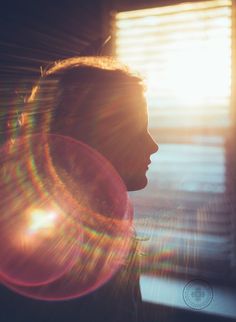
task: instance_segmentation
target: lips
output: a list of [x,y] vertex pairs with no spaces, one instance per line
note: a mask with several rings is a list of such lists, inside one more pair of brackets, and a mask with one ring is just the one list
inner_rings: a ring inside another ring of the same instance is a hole
[[151,160],[150,163],[149,161],[146,168],[149,169],[149,165],[151,164]]

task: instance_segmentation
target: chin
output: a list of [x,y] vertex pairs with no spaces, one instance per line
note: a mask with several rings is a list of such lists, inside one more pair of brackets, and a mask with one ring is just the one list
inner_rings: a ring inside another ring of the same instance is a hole
[[125,181],[126,186],[128,191],[135,191],[143,189],[147,186],[148,181],[146,177],[147,176],[142,176],[144,177],[134,178],[133,178],[127,181]]

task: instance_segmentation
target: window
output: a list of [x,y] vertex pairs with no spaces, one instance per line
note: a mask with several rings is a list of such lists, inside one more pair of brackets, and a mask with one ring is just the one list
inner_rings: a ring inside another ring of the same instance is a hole
[[232,182],[229,173],[229,144],[232,140],[232,132],[233,122],[230,102],[232,98],[231,87],[232,70],[231,66],[232,52],[232,0],[213,0],[207,1],[185,3],[148,9],[118,12],[115,17],[116,54],[120,60],[137,70],[145,77],[148,86],[147,95],[149,110],[149,124],[152,133],[159,143],[159,152],[151,158],[153,162],[149,172],[149,185],[145,190],[131,194],[134,201],[136,212],[135,216],[138,234],[148,239],[143,242],[146,253],[143,270],[147,274],[158,275],[168,273],[179,275],[200,276],[224,281],[234,279],[235,263],[235,237],[234,232],[235,222],[231,190]]

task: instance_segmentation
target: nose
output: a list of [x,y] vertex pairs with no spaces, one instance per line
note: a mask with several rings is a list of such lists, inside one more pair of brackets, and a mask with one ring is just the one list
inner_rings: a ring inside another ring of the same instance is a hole
[[149,134],[150,140],[150,148],[151,154],[152,154],[156,153],[159,149],[159,146],[158,145],[152,136]]

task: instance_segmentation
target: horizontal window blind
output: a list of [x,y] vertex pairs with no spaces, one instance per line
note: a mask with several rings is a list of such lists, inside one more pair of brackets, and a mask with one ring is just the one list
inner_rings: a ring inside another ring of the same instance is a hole
[[137,228],[139,234],[149,238],[144,244],[147,255],[144,261],[147,272],[155,274],[165,271],[213,277],[226,279],[231,277],[232,241],[233,236],[231,219],[232,211],[227,193],[227,153],[226,142],[231,124],[230,111],[231,89],[231,66],[232,0],[212,0],[122,12],[116,13],[114,23],[116,39],[115,44],[117,57],[143,76],[147,85],[147,99],[149,111],[149,125],[151,132],[159,144],[159,152],[151,158],[153,162],[148,174],[149,184],[145,190],[131,194],[135,204]]
[[146,78],[148,89],[147,95],[151,117],[150,118],[150,127],[200,127],[227,127],[230,123],[229,111],[231,76],[231,0],[220,0],[184,4],[166,7],[118,13],[116,17],[117,36],[116,47],[117,54],[120,59],[141,73]]

